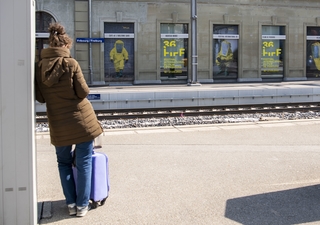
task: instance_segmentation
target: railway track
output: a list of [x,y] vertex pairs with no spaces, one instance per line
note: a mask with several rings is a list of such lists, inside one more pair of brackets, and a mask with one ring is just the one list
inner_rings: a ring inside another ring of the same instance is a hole
[[[221,106],[217,107],[213,106],[203,107],[183,107],[179,108],[145,109],[136,109],[114,110],[97,110],[96,112],[98,120],[110,120],[125,119],[148,118],[158,118],[175,117],[206,116],[222,115],[235,114],[244,114],[267,113],[274,113],[285,112],[290,113],[297,112],[320,111],[320,103],[295,103],[293,104],[283,104],[253,105],[249,105],[225,106]],[[36,120],[37,123],[47,123],[47,118],[45,113],[37,113]]]

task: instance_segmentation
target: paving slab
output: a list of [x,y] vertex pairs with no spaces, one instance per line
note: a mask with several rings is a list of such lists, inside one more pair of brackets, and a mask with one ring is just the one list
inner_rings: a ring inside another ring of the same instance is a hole
[[39,134],[37,140],[37,152],[38,202],[52,202],[52,218],[40,219],[40,224],[68,224],[139,225],[143,224],[168,225],[203,225],[213,224],[222,225],[244,224],[260,225],[275,224],[279,225],[300,224],[320,224],[320,137],[320,120],[302,120],[298,121],[272,121],[225,125],[168,127],[160,131],[156,129],[142,129],[108,130],[103,137],[103,147],[98,150],[108,154],[110,163],[110,195],[105,205],[90,211],[83,219],[69,216],[60,185],[54,150],[46,134]]

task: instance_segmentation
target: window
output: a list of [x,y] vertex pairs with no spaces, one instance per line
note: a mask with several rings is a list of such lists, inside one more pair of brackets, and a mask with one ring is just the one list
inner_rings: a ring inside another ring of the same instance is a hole
[[105,40],[104,45],[104,54],[105,62],[104,60],[105,74],[105,82],[133,81],[134,77],[134,23],[105,23],[104,30],[104,36]]
[[40,57],[42,49],[47,48],[49,45],[48,41],[49,35],[48,29],[50,24],[50,23],[55,22],[55,19],[49,14],[45,12],[43,12],[39,11],[41,12],[36,12],[36,45],[35,62],[38,62],[40,59]]
[[262,35],[261,68],[261,74],[262,78],[283,78],[284,74],[284,66],[285,44],[286,37],[285,32],[285,26],[262,26]]
[[236,79],[238,76],[238,47],[239,37],[238,26],[234,25],[214,25],[213,28],[213,78],[217,80],[220,79]]
[[40,12],[36,12],[36,32],[39,33],[47,33],[50,23],[55,22],[55,20],[49,13],[38,11]]
[[306,58],[307,56],[306,62],[307,60],[306,66],[307,64],[306,73],[308,78],[320,78],[320,27],[308,27],[307,30],[307,37]]
[[188,66],[188,61],[187,63],[188,55],[188,24],[161,24],[161,43],[160,60],[160,64],[161,80],[168,80],[166,81],[175,80],[187,80]]

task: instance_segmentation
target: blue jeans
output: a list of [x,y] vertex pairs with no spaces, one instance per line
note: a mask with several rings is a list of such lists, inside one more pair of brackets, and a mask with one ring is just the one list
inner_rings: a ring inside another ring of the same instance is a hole
[[62,187],[66,200],[66,204],[71,204],[76,203],[76,205],[80,207],[87,206],[89,203],[91,188],[92,161],[93,140],[92,141],[76,144],[75,151],[76,149],[75,163],[76,161],[77,177],[76,184],[75,184],[72,167],[73,159],[72,154],[71,156],[72,145],[68,146],[55,146],[60,177]]

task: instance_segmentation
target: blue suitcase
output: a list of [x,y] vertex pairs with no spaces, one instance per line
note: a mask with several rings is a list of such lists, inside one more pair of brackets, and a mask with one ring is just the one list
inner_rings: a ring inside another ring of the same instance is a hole
[[[92,168],[91,189],[90,199],[92,203],[92,205],[91,203],[92,208],[96,208],[100,205],[104,205],[105,202],[108,196],[110,187],[109,186],[109,175],[108,158],[106,154],[98,152],[93,151],[92,158]],[[73,167],[74,178],[76,181],[77,177],[77,172],[76,167]]]

